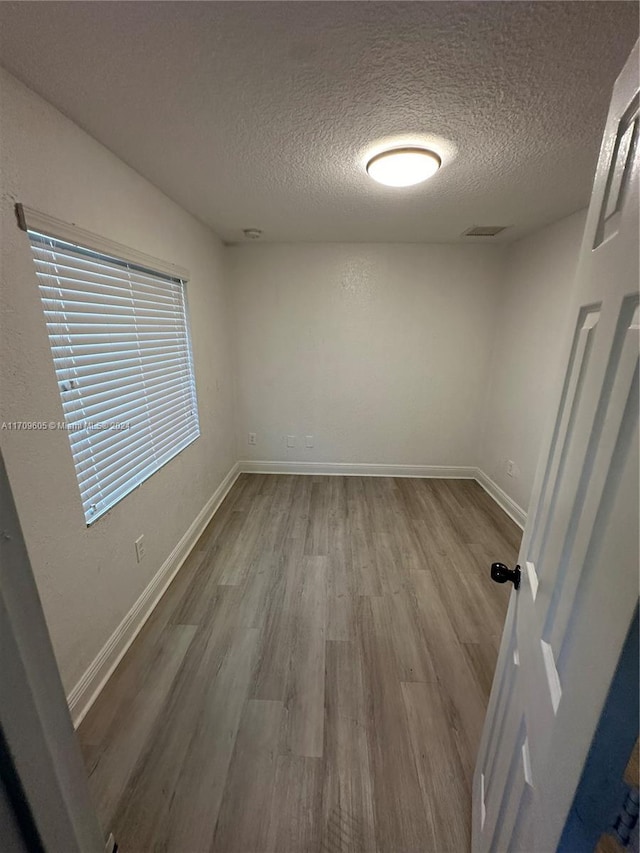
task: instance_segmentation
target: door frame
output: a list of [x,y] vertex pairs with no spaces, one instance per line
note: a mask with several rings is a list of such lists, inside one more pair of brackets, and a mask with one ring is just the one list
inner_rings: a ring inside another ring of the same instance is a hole
[[3,459],[0,452],[0,663],[5,689],[0,690],[0,773],[3,793],[4,821],[13,831],[13,846],[19,849],[19,837],[27,850],[49,853],[103,853],[114,848],[111,836],[107,846],[90,798],[87,775],[73,726]]

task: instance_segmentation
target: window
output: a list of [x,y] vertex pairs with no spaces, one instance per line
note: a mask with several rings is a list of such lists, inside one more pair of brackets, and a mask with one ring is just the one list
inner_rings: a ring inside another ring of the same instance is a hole
[[33,253],[55,369],[74,463],[86,521],[89,525],[198,437],[199,427],[192,356],[190,344],[184,280],[27,228]]

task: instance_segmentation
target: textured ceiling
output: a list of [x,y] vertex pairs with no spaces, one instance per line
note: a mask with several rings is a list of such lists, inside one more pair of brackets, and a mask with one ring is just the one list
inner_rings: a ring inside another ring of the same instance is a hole
[[[635,2],[113,2],[25,3],[1,2],[1,63],[229,242],[241,240],[243,227],[262,228],[265,241],[456,241],[470,225],[512,225],[495,240],[504,243],[587,204],[611,86],[638,34],[638,8]],[[362,169],[368,151],[386,139],[430,143],[443,155],[444,167],[429,181],[412,189],[392,189],[376,185]]]

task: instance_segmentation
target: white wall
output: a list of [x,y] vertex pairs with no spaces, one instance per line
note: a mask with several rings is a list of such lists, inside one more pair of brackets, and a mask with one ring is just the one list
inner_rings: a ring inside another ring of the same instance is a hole
[[[227,291],[223,281],[222,246],[212,233],[60,113],[0,69],[2,175],[1,220],[1,421],[57,421],[63,418],[27,236],[17,228],[13,208],[16,201],[191,270],[188,292],[202,436],[88,529],[85,525],[67,435],[63,432],[13,432],[0,429],[0,441],[65,687],[72,688],[206,503],[235,461],[232,419],[232,390]],[[134,540],[144,533],[148,552],[142,564],[135,563]]]
[[[575,275],[586,215],[582,210],[506,248],[505,271],[495,323],[494,341],[484,420],[484,435],[478,466],[527,513],[542,436],[555,408],[561,375],[559,359],[566,328],[568,306]],[[514,476],[506,475],[507,460],[515,462]]]
[[[425,465],[476,465],[494,316],[502,269],[502,255],[498,247],[445,245],[298,244],[231,247],[228,260],[235,312],[237,452],[240,458],[318,462],[353,462]],[[248,446],[247,433],[257,432],[257,446]],[[297,447],[288,449],[285,436],[295,434]],[[304,447],[304,436],[314,435],[314,449]]]
[[[227,250],[235,318],[236,402],[237,457],[269,461],[352,462],[422,465],[479,466],[525,513],[528,507],[542,434],[554,406],[559,377],[558,361],[586,214],[580,211],[508,247],[354,244],[237,246]],[[247,432],[257,432],[257,446],[248,445]],[[286,435],[296,435],[296,448],[286,447]],[[314,435],[314,449],[306,449],[304,437]],[[507,460],[514,461],[514,477],[506,474]]]

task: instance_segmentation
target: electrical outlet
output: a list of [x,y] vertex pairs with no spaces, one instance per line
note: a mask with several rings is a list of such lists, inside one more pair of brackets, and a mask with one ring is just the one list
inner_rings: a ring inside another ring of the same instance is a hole
[[314,439],[313,435],[307,435],[305,438],[305,444],[306,448],[313,448],[314,444]]
[[251,445],[256,445],[257,441],[257,437],[256,433],[252,432],[248,432],[248,444]]
[[293,435],[288,435],[286,439],[286,444],[288,448],[294,448],[296,445],[296,437]]
[[514,463],[512,460],[508,460],[507,463],[506,467],[506,471],[507,475],[513,477],[514,475]]
[[145,558],[146,552],[144,540],[144,535],[141,535],[135,542],[135,549],[137,562],[141,563],[144,558]]

